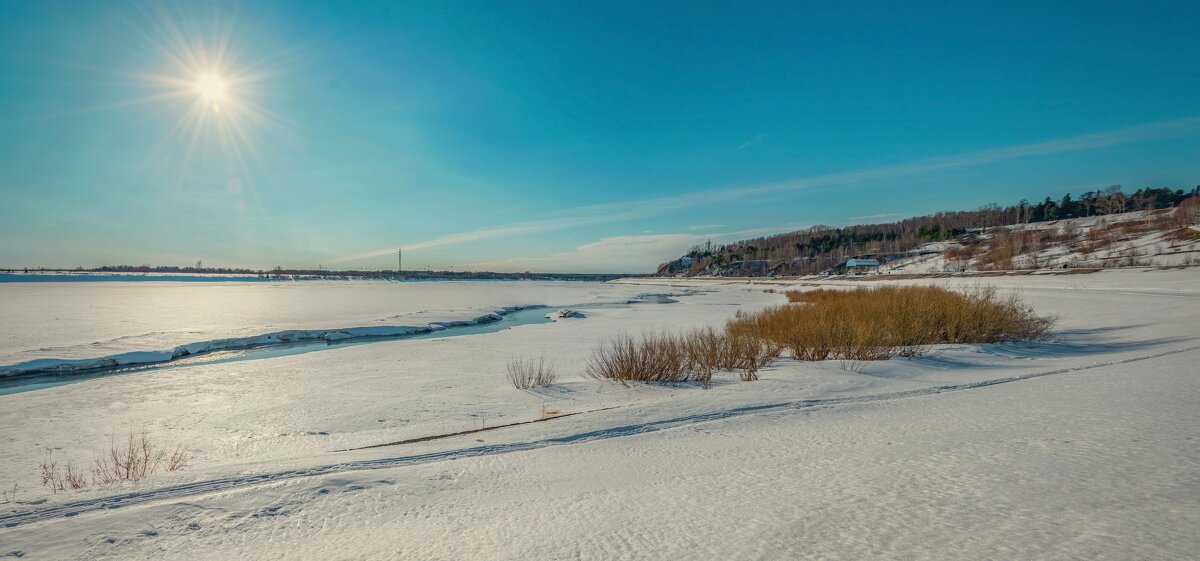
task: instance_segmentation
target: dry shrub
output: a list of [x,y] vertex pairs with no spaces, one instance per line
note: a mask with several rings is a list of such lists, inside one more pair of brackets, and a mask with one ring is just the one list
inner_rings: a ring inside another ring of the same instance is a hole
[[74,462],[68,461],[64,469],[60,470],[56,461],[53,457],[52,452],[48,452],[40,467],[43,485],[48,487],[55,493],[69,489],[76,490],[87,486],[87,480],[83,471],[78,468]]
[[1123,231],[1128,234],[1137,235],[1172,229],[1177,224],[1172,215],[1172,209],[1159,209],[1159,212],[1143,220],[1130,221],[1122,223]]
[[720,369],[728,351],[723,339],[723,335],[710,327],[690,331],[680,336],[677,340],[685,359],[685,369],[694,373],[695,377],[705,386],[710,384],[714,372]]
[[820,288],[806,291],[789,291],[786,293],[789,303],[797,303],[818,304],[832,299],[839,298],[842,291],[835,289]]
[[782,350],[780,346],[746,334],[735,332],[728,323],[724,335],[724,343],[727,349],[725,360],[720,366],[725,370],[741,370],[741,381],[752,381],[758,379],[758,369],[768,365],[781,354]]
[[93,474],[95,481],[101,485],[143,477],[156,471],[166,456],[166,452],[155,448],[145,431],[137,435],[130,433],[123,445],[113,441],[110,447],[109,454],[96,459]]
[[978,257],[977,261],[978,267],[982,270],[1009,270],[1013,268],[1013,258],[1021,253],[1022,236],[1018,233],[1010,234],[1003,232],[996,234],[989,244],[989,249]]
[[790,304],[751,313],[738,313],[723,329],[703,328],[679,334],[644,334],[640,340],[624,334],[597,347],[587,367],[590,376],[614,380],[671,383],[691,381],[708,387],[715,372],[739,370],[742,381],[757,380],[759,369],[771,363],[786,349],[799,361],[839,360],[843,368],[860,373],[868,361],[923,355],[930,345],[951,343],[972,344],[1041,340],[1048,332],[1053,321],[1038,316],[1014,295],[1003,296],[990,287],[962,293],[930,286],[840,290],[823,289],[786,292]]
[[555,366],[552,362],[548,362],[543,355],[536,358],[518,357],[509,359],[507,365],[507,378],[516,389],[529,389],[537,387],[545,387],[554,383],[557,377]]
[[68,462],[64,478],[65,483],[71,490],[77,490],[87,486],[88,483],[83,471],[77,468],[73,462]]
[[123,442],[112,441],[107,455],[95,459],[89,482],[84,471],[70,461],[61,470],[50,452],[41,465],[42,483],[54,492],[80,489],[91,484],[96,485],[120,482],[151,475],[163,467],[168,471],[176,471],[186,467],[189,460],[187,452],[180,444],[171,452],[155,447],[147,432],[131,433]]
[[62,483],[62,478],[59,473],[56,462],[53,459],[52,452],[47,452],[47,456],[43,461],[40,466],[41,477],[43,486],[47,486],[55,493],[66,488]]
[[1200,241],[1200,231],[1190,228],[1182,228],[1172,231],[1167,234],[1166,238],[1173,241],[1188,242]]
[[968,261],[974,258],[978,248],[978,244],[971,244],[958,247],[951,247],[947,248],[944,254],[945,261]]
[[1180,227],[1184,227],[1195,224],[1200,224],[1200,197],[1194,196],[1181,201],[1173,213],[1171,218],[1175,226]]
[[631,381],[670,383],[689,381],[693,379],[680,337],[669,334],[645,334],[639,339],[626,335],[621,335],[600,345],[594,351],[587,368],[588,375],[598,378],[605,378],[624,382]]
[[731,322],[723,331],[709,327],[691,330],[678,335],[668,334],[644,334],[640,340],[624,335],[603,344],[595,350],[588,366],[588,373],[593,377],[617,380],[662,383],[695,382],[706,388],[710,387],[712,378],[717,372],[738,370],[743,381],[758,380],[758,370],[768,364],[783,351],[780,347],[756,337],[733,331]]
[[835,359],[851,364],[861,361],[881,360],[897,356],[911,357],[921,354],[928,345],[950,343],[991,343],[1038,340],[1048,332],[1052,321],[1037,316],[1014,296],[1001,296],[994,289],[986,288],[967,293],[956,292],[936,287],[882,287],[873,289],[840,290],[819,290],[788,294],[790,300],[804,305],[787,305],[740,316],[731,323],[729,331],[748,335],[789,350],[796,359],[813,361]]
[[707,386],[714,372],[740,370],[742,381],[750,381],[758,379],[757,371],[778,356],[781,351],[778,346],[765,344],[763,340],[733,331],[728,326],[723,330],[717,330],[710,327],[692,330],[679,337],[687,363],[688,369],[699,376],[699,380]]
[[186,451],[181,444],[177,444],[176,448],[167,459],[167,471],[178,471],[186,468],[190,460],[190,458]]

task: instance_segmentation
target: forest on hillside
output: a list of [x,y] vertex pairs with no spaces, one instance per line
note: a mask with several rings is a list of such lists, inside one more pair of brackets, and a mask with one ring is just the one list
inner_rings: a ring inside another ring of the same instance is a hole
[[720,274],[725,276],[800,275],[817,273],[834,267],[851,257],[883,256],[911,251],[926,243],[958,238],[971,230],[1000,226],[1175,207],[1189,199],[1200,200],[1200,186],[1188,190],[1165,188],[1142,188],[1131,194],[1125,193],[1120,186],[1112,186],[1101,190],[1085,193],[1075,200],[1069,193],[1058,199],[1048,197],[1036,204],[1025,200],[1009,206],[991,204],[969,211],[948,211],[905,219],[897,222],[836,227],[820,225],[803,230],[718,245],[709,243],[693,247],[683,258],[660,265],[658,275],[674,275]]

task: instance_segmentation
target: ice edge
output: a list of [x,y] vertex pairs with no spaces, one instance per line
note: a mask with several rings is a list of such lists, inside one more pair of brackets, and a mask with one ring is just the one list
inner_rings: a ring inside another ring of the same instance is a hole
[[43,358],[10,365],[0,366],[0,378],[45,374],[69,374],[117,367],[156,364],[217,351],[255,348],[308,341],[339,342],[354,339],[385,337],[397,337],[435,332],[450,328],[489,323],[501,320],[506,315],[521,310],[545,307],[540,305],[502,307],[471,319],[430,323],[416,326],[376,326],[304,330],[300,329],[285,330],[252,336],[216,339],[179,345],[169,350],[135,351],[93,358],[71,359]]

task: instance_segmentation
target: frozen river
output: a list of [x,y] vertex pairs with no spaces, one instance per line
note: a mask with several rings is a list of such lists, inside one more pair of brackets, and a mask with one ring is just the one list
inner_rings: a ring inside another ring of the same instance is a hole
[[168,350],[176,346],[219,339],[252,337],[287,330],[308,330],[423,326],[431,323],[470,320],[500,309],[518,306],[558,306],[620,301],[638,296],[645,288],[619,284],[584,282],[498,281],[411,282],[350,281],[260,282],[222,282],[178,282],[0,283],[0,368],[39,359],[88,359],[133,352]]

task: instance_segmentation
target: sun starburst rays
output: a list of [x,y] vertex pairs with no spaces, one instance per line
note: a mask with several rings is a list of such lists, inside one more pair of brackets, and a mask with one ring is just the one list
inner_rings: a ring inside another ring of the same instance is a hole
[[[254,188],[256,174],[251,172],[262,166],[261,145],[265,135],[289,137],[291,125],[264,106],[266,79],[278,73],[267,61],[279,58],[278,52],[248,60],[235,44],[233,20],[215,14],[208,29],[182,28],[167,10],[158,4],[154,9],[143,10],[141,21],[128,25],[160,63],[158,72],[140,74],[135,81],[154,93],[144,98],[159,115],[163,109],[176,111],[177,116],[157,148],[146,157],[153,174],[178,189],[185,189],[191,178],[201,178],[205,181],[236,182],[241,186],[235,195],[258,198]],[[232,206],[245,211],[246,205],[239,200]]]

